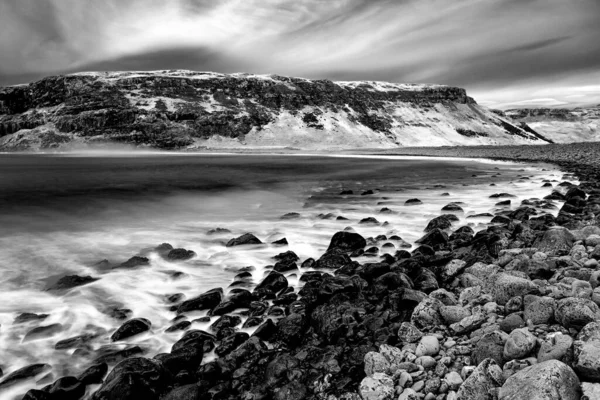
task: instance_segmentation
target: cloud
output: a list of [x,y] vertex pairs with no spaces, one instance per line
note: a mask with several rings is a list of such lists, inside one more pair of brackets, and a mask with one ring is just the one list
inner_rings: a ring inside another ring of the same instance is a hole
[[[392,0],[71,0],[3,0],[0,4],[0,84],[16,83],[50,74],[97,69],[112,70],[127,69],[140,70],[186,68],[228,72],[239,71],[346,80],[386,80],[400,82],[431,82],[463,86],[486,102],[498,104],[507,102],[506,95],[524,96],[523,87],[533,92],[547,87],[568,88],[572,95],[578,86],[592,84],[600,67],[600,26],[597,22],[600,6],[598,0]],[[548,97],[528,95],[509,100],[514,102]]]

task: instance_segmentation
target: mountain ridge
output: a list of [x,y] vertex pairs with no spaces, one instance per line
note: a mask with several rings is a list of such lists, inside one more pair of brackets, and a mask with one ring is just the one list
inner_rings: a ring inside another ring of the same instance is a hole
[[557,143],[588,142],[593,142],[600,141],[600,105],[595,106],[568,108],[534,108],[514,109],[506,110],[505,115],[514,120],[526,124],[541,134]]
[[227,74],[181,70],[156,71],[86,72],[45,78],[29,84],[0,88],[0,150],[38,150],[69,147],[74,144],[117,143],[164,149],[189,149],[255,147],[292,147],[304,149],[329,148],[387,148],[430,145],[540,144],[550,142],[525,125],[516,123],[476,103],[462,88],[431,84],[406,84],[372,81],[347,81],[313,80],[275,75]]

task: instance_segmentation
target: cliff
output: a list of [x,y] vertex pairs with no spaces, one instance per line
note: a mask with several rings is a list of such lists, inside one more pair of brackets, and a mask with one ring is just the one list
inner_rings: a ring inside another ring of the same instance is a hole
[[467,95],[464,89],[439,85],[415,85],[378,82],[334,82],[327,80],[311,80],[270,75],[226,74],[174,70],[170,71],[86,73],[49,77],[33,83],[0,89],[0,150],[15,150],[61,148],[80,143],[116,142],[164,149],[250,147],[339,148],[389,148],[405,146],[480,145],[507,144],[540,144],[548,141],[525,125],[520,125],[479,105]]
[[541,134],[557,143],[590,142],[600,141],[600,106],[585,108],[561,109],[538,108],[530,109],[519,109],[507,110],[505,113],[507,117],[519,122],[525,123]]

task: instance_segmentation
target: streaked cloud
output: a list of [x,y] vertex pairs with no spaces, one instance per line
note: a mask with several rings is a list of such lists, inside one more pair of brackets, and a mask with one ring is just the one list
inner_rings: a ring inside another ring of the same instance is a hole
[[[17,83],[52,74],[83,70],[158,69],[182,68],[226,72],[272,73],[318,78],[353,80],[367,79],[400,82],[432,82],[466,87],[481,102],[500,107],[547,98],[570,104],[595,103],[599,93],[579,90],[597,82],[600,69],[600,25],[597,21],[600,9],[598,0],[217,0],[1,0],[0,5],[0,85]],[[540,95],[548,89],[553,95]]]

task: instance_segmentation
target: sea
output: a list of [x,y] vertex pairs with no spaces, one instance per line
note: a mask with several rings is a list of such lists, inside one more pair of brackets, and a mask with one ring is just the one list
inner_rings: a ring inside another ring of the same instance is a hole
[[[183,331],[165,332],[176,316],[168,299],[174,293],[187,300],[218,286],[228,293],[240,270],[251,270],[250,290],[270,271],[275,255],[292,249],[302,261],[323,255],[336,231],[351,230],[360,233],[383,254],[405,248],[411,252],[429,220],[444,213],[441,208],[450,202],[458,202],[464,210],[452,229],[469,224],[475,231],[487,228],[492,217],[468,217],[517,207],[522,200],[547,196],[553,188],[541,187],[546,181],[556,185],[564,176],[556,167],[544,164],[526,164],[486,160],[342,154],[215,154],[142,152],[137,153],[0,154],[0,366],[5,376],[26,365],[45,362],[53,368],[40,376],[0,390],[0,399],[20,398],[29,388],[40,388],[61,376],[77,375],[100,356],[137,345],[148,358],[166,351],[183,335]],[[153,324],[150,331],[121,342],[111,342],[110,335],[125,321],[114,318],[113,309],[127,309],[129,318],[146,318]],[[191,260],[171,262],[154,249],[163,242],[196,252]],[[48,290],[62,277],[69,275],[90,276],[98,280],[67,290]],[[250,232],[265,244],[225,247],[228,240]],[[56,342],[82,335],[91,338],[76,348],[55,349]],[[132,268],[111,268],[137,255],[149,258],[149,265]],[[24,337],[34,328],[57,324],[50,334],[31,339]],[[14,323],[20,313],[48,314],[44,320]],[[495,205],[500,199],[489,197],[497,192],[513,194],[511,207]],[[288,272],[289,284],[300,288],[299,271]],[[212,317],[210,322],[192,322],[191,329],[207,329],[218,317]],[[379,256],[360,256],[358,262],[378,262]],[[190,321],[207,315],[205,311],[186,315]],[[420,199],[420,205],[405,205],[408,199]],[[377,223],[363,224],[361,219],[374,217]],[[289,245],[272,244],[285,237]],[[401,237],[393,240],[383,239],[380,235]]]

